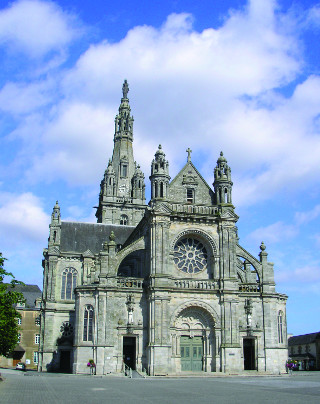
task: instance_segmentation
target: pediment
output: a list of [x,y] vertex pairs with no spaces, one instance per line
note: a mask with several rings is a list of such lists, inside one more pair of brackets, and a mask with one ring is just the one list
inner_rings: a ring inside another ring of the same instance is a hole
[[156,203],[153,208],[156,212],[171,213],[172,211],[168,205],[164,203]]
[[52,246],[49,246],[49,253],[52,254],[60,255],[60,249],[58,247],[54,246],[50,247]]
[[220,219],[229,220],[236,220],[236,221],[240,218],[230,209],[224,211],[223,212],[220,217],[222,218]]
[[83,256],[88,257],[94,257],[94,255],[90,249],[87,249],[86,251],[82,253]]

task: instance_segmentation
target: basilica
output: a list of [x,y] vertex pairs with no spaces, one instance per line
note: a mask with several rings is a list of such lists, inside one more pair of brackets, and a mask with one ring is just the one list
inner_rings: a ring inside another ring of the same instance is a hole
[[175,178],[171,179],[168,160],[160,144],[151,162],[151,200],[145,204],[145,177],[133,154],[133,119],[128,97],[129,88],[126,79],[123,84],[121,102],[115,121],[113,154],[103,175],[96,214],[97,223],[88,223],[63,221],[58,202],[54,206],[51,218],[48,246],[44,250],[43,266],[44,270],[39,358],[39,371],[55,371],[87,374],[89,360],[94,361],[96,374],[120,373],[129,368],[148,375],[198,375],[214,372],[238,374],[248,371],[276,374],[282,373],[287,358],[286,295],[275,292],[274,269],[263,242],[257,248],[257,258],[240,246],[237,225],[238,218],[233,204],[231,170],[222,151],[213,169],[214,177],[212,187],[206,182],[192,162],[191,149],[187,148],[186,163]]

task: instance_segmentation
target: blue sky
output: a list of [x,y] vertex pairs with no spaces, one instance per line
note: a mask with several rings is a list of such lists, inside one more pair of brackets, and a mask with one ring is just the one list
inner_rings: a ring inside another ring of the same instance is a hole
[[319,331],[320,265],[320,204],[319,200],[320,170],[320,44],[320,3],[313,1],[168,1],[45,1],[24,0],[0,2],[0,120],[1,149],[0,174],[0,247],[7,260],[6,267],[24,282],[42,285],[42,249],[47,246],[48,227],[53,206],[58,198],[63,220],[95,221],[93,206],[97,205],[100,181],[112,151],[114,118],[119,105],[123,78],[127,79],[130,86],[129,96],[134,119],[134,153],[147,178],[150,174],[150,163],[160,142],[170,163],[170,172],[172,179],[186,161],[186,147],[192,147],[192,160],[209,184],[213,183],[213,168],[222,149],[232,169],[233,201],[240,219],[238,223],[240,243],[254,255],[258,256],[261,240],[265,242],[270,261],[274,262],[278,291],[289,295],[287,310],[288,332],[298,334]]

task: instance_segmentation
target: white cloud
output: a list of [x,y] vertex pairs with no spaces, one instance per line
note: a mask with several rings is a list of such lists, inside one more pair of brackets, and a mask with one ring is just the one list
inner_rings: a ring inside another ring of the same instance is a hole
[[54,84],[47,80],[48,81],[29,83],[19,83],[7,82],[0,92],[0,110],[10,113],[14,115],[21,114],[27,114],[44,106],[50,102],[52,102],[52,94],[50,94],[50,90]]
[[[106,162],[112,151],[113,121],[120,100],[122,80],[127,77],[131,90],[129,94],[135,120],[134,132],[135,136],[134,149],[136,158],[148,178],[152,158],[158,144],[162,143],[170,163],[172,174],[185,162],[185,148],[190,147],[202,156],[199,168],[208,182],[212,184],[212,172],[220,150],[224,151],[233,173],[235,205],[250,204],[272,197],[276,192],[290,192],[300,184],[300,192],[312,182],[319,180],[318,156],[320,152],[319,125],[316,120],[320,110],[319,92],[320,79],[313,75],[297,86],[291,97],[285,98],[276,91],[299,76],[304,65],[298,34],[293,28],[295,20],[290,20],[290,15],[285,18],[277,11],[275,2],[254,1],[241,11],[232,11],[220,28],[210,28],[198,33],[193,29],[192,16],[188,14],[172,14],[159,29],[149,26],[133,27],[123,40],[113,43],[106,41],[91,46],[79,59],[75,66],[62,74],[59,83],[59,93],[63,99],[48,115],[39,114],[40,122],[32,140],[37,154],[29,150],[28,156],[35,155],[33,162],[26,171],[28,180],[33,182],[62,179],[74,184],[92,184],[101,178]],[[48,102],[46,88],[31,82],[30,87],[21,85],[5,87],[2,106],[6,109],[4,95],[13,94],[18,90],[27,101],[35,92],[34,108]],[[21,125],[14,135],[21,133],[25,140],[28,129]],[[17,102],[16,110],[23,111],[25,103]],[[7,109],[13,108],[9,101]]]
[[258,244],[262,241],[268,246],[268,244],[273,244],[282,241],[291,239],[298,234],[298,228],[292,225],[288,225],[280,221],[267,226],[258,228],[247,236],[247,239],[254,242]]
[[295,217],[296,222],[301,225],[301,224],[305,224],[310,222],[319,217],[320,213],[320,205],[316,205],[312,210],[304,212],[296,212]]
[[102,177],[107,161],[108,156],[106,153],[109,147],[109,155],[111,155],[112,141],[113,135],[112,135],[114,116],[106,109],[102,107],[94,107],[90,104],[74,103],[62,103],[56,111],[54,119],[44,127],[41,135],[42,139],[41,152],[34,159],[33,167],[26,172],[27,177],[30,182],[44,181],[51,181],[62,178],[71,183],[86,184],[97,183],[97,176]]
[[6,46],[8,51],[17,50],[26,54],[29,56],[38,58],[44,56],[49,52],[53,51],[57,51],[61,52],[63,48],[71,42],[80,32],[76,26],[76,22],[75,17],[62,11],[62,9],[55,3],[50,1],[30,0],[22,0],[13,2],[9,7],[0,10],[0,44]]
[[44,212],[41,201],[36,196],[31,193],[15,194],[2,192],[0,195],[0,238],[2,248],[10,247],[19,245],[22,240],[31,240],[35,241],[46,240],[48,233],[48,226],[50,222],[50,217]]
[[291,284],[299,283],[307,284],[305,283],[313,284],[316,282],[320,284],[320,265],[306,265],[304,266],[298,267],[293,270],[283,270],[277,277],[279,282],[288,282]]

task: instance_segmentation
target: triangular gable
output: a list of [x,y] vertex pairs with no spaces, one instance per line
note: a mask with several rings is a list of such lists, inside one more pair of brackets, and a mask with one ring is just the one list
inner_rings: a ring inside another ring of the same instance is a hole
[[232,210],[228,210],[224,211],[221,215],[221,219],[226,219],[224,220],[233,219],[237,220],[239,219],[239,215],[238,217]]
[[90,251],[92,250],[88,249],[86,251],[82,253],[83,256],[88,257],[94,257],[94,254]]
[[205,186],[210,190],[211,190],[210,186],[207,183],[197,169],[192,162],[193,161],[188,161],[183,167],[171,182],[169,186],[173,185],[176,181],[178,181],[181,176],[183,176],[183,172],[187,169],[188,166],[191,166]]
[[168,205],[164,203],[156,203],[153,208],[156,212],[169,213],[173,212],[172,211]]
[[186,203],[186,188],[194,188],[196,193],[195,198],[195,204],[204,204],[211,205],[213,197],[213,191],[204,179],[196,168],[190,160],[184,166],[171,182],[169,185],[169,197],[170,201],[180,203]]

